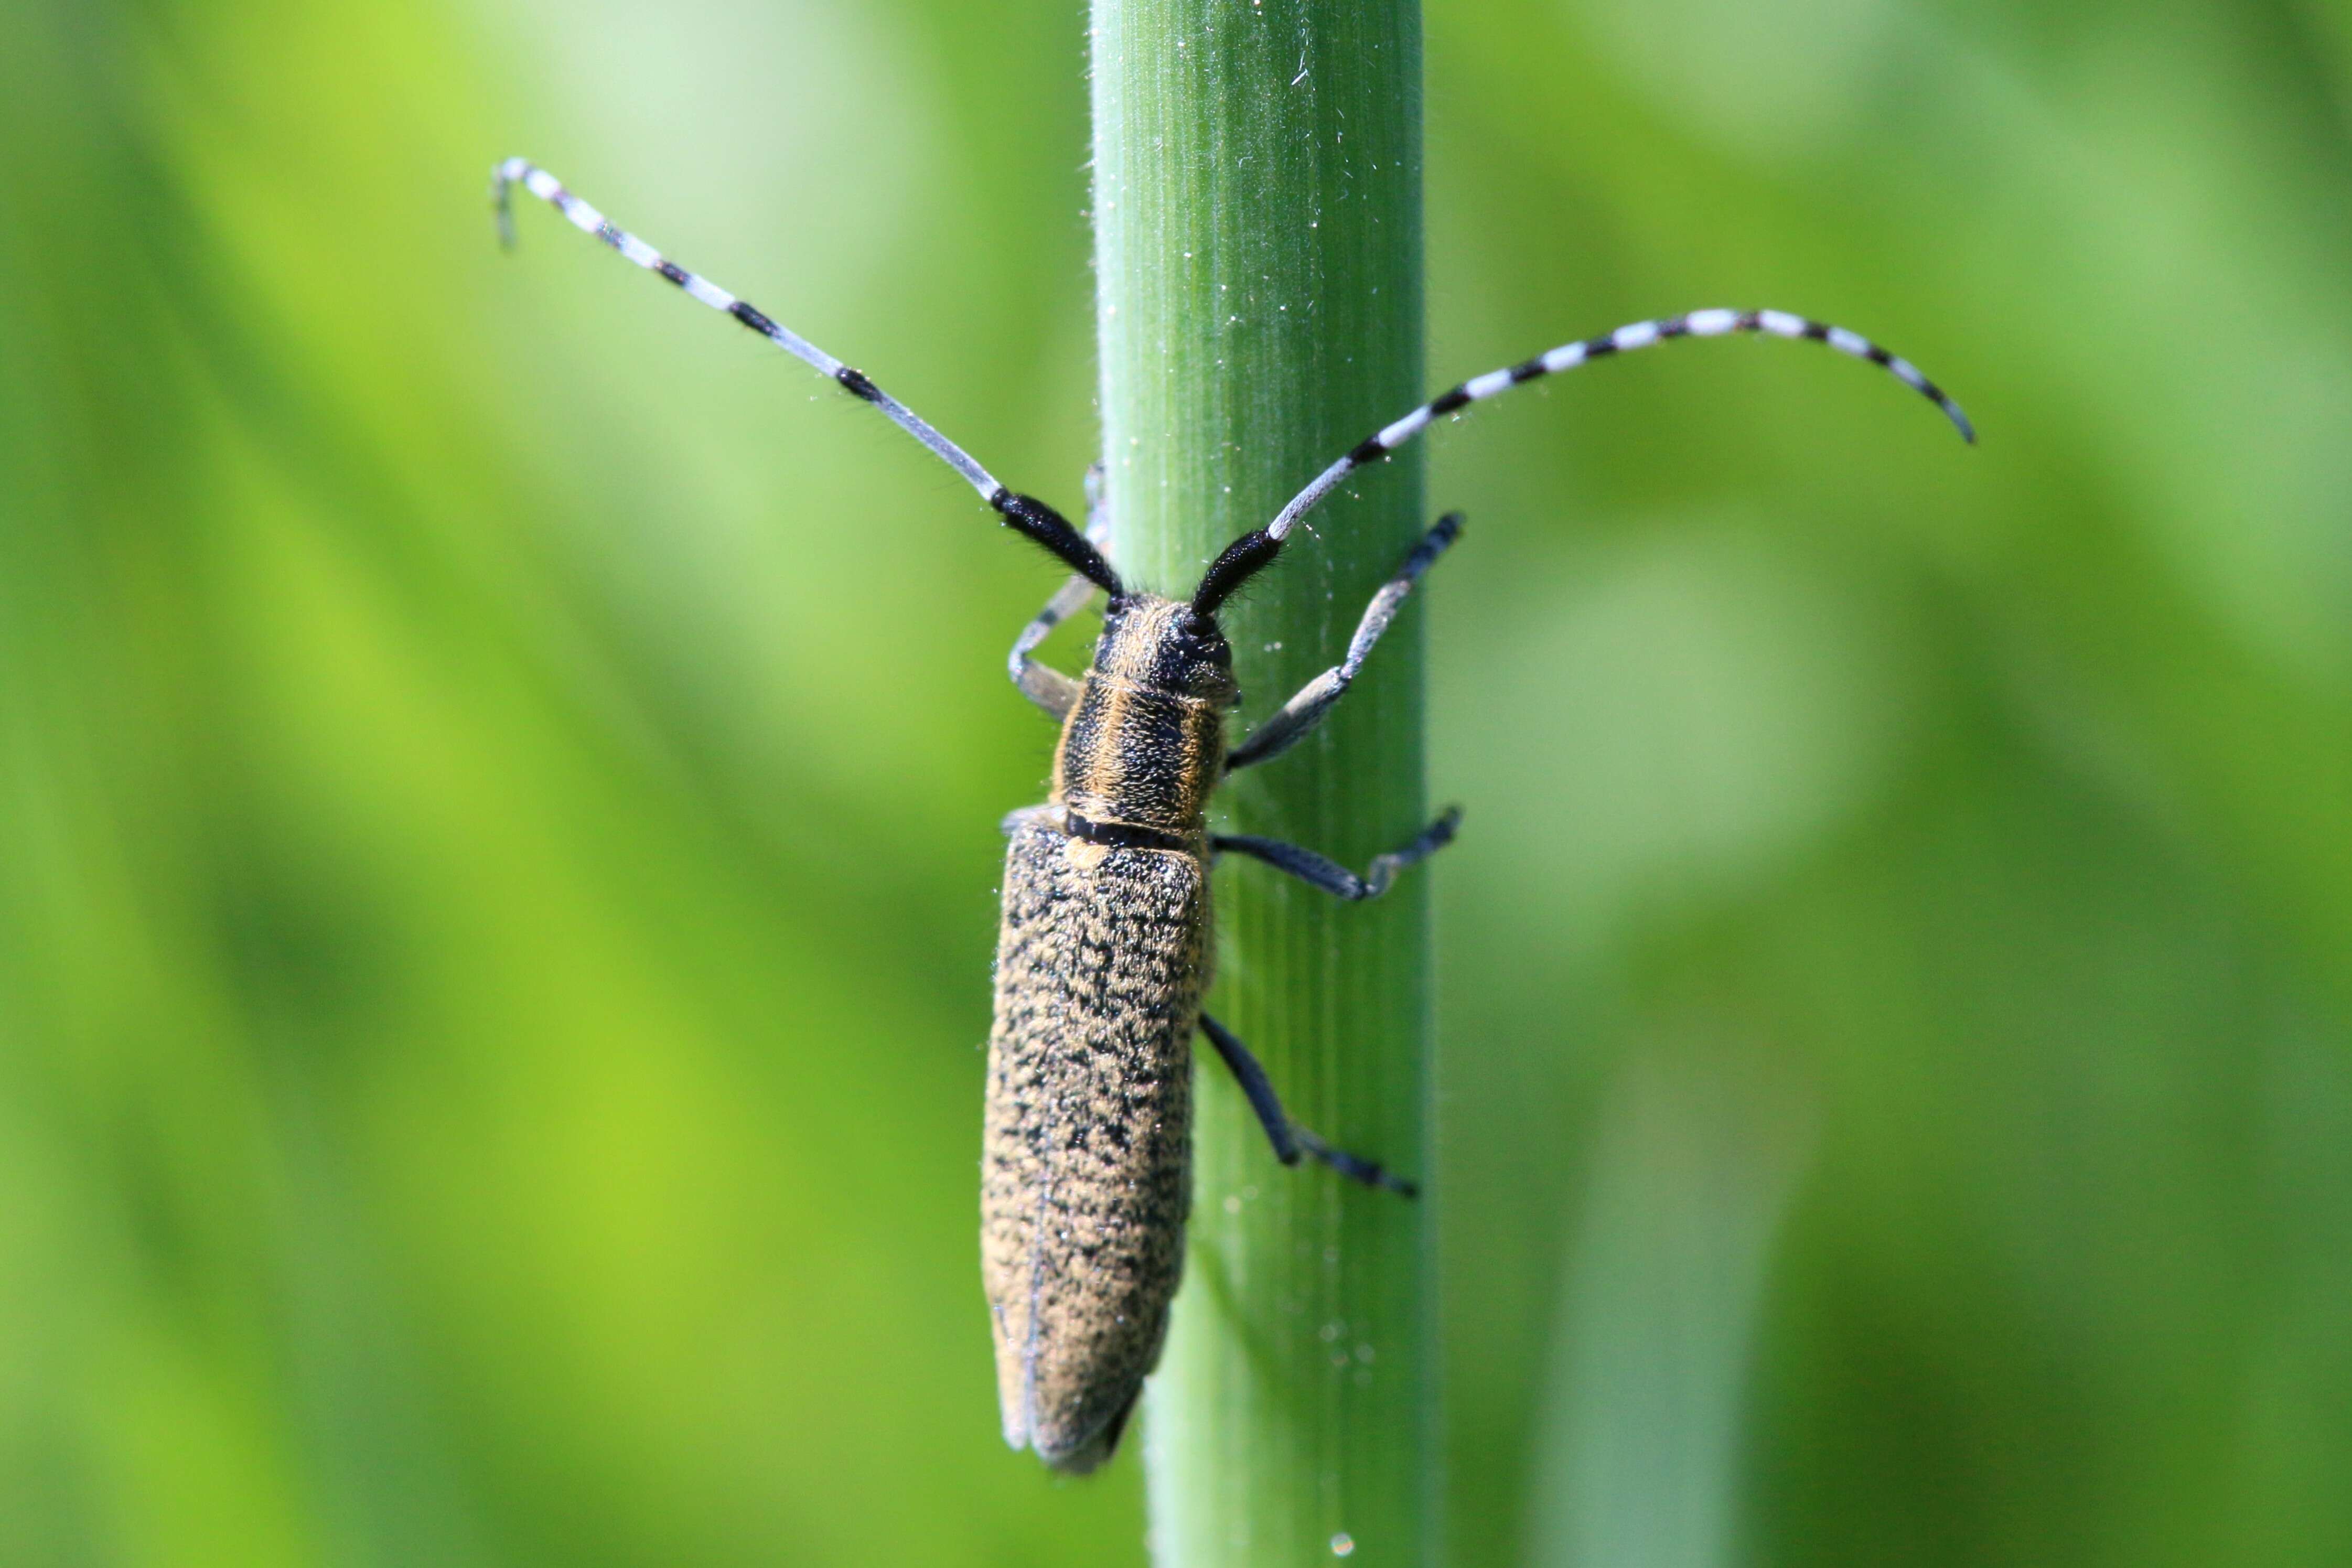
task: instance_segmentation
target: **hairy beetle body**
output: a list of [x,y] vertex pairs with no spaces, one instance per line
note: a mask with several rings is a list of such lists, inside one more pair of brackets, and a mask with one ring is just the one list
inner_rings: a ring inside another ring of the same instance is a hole
[[1108,1458],[1160,1352],[1179,1275],[1190,1195],[1191,1044],[1213,968],[1205,802],[1223,768],[1223,716],[1234,700],[1228,651],[1213,621],[1181,603],[1135,595],[1114,602],[1094,661],[1065,718],[1049,805],[1013,816],[1005,867],[983,1145],[982,1270],[992,1313],[1005,1438],[1061,1469],[1083,1472]]
[[986,1104],[982,1194],[983,1280],[992,1312],[1005,1440],[1060,1468],[1084,1471],[1108,1456],[1145,1376],[1157,1362],[1179,1276],[1190,1195],[1191,1047],[1208,977],[1209,893],[1205,859],[1184,851],[1102,846],[1076,838],[1042,812],[1014,828],[1006,865]]

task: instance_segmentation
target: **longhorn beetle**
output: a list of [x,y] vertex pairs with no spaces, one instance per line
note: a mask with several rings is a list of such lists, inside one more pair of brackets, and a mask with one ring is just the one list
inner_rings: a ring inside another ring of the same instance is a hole
[[[503,241],[512,245],[509,187],[518,182],[582,229],[831,378],[905,431],[968,481],[1007,525],[1044,548],[1075,574],[1014,639],[1008,668],[1019,690],[1061,725],[1048,803],[1009,815],[984,1131],[982,1237],[1005,1438],[1059,1471],[1086,1472],[1108,1458],[1159,1356],[1179,1275],[1190,1195],[1191,1037],[1200,1031],[1240,1084],[1283,1164],[1310,1156],[1353,1180],[1411,1198],[1414,1184],[1292,1122],[1248,1048],[1201,1007],[1212,974],[1210,862],[1225,851],[1256,859],[1343,900],[1370,900],[1453,838],[1459,813],[1450,809],[1360,875],[1298,845],[1207,831],[1205,804],[1226,773],[1270,761],[1309,733],[1344,695],[1409,592],[1460,533],[1459,514],[1442,516],[1371,598],[1343,657],[1228,752],[1223,721],[1240,700],[1217,612],[1245,582],[1276,561],[1298,521],[1358,468],[1384,459],[1442,416],[1540,377],[1675,338],[1748,332],[1815,341],[1879,365],[1934,403],[1969,442],[1975,435],[1959,407],[1909,363],[1846,330],[1774,310],[1707,310],[1625,326],[1464,382],[1388,425],[1322,470],[1265,526],[1239,537],[1215,559],[1188,598],[1168,598],[1127,584],[1108,562],[1093,474],[1086,533],[1042,500],[1015,491],[866,376],[612,224],[543,170],[518,157],[495,170],[492,194]],[[1076,680],[1031,658],[1054,626],[1086,607],[1097,590],[1109,597],[1090,668]]]

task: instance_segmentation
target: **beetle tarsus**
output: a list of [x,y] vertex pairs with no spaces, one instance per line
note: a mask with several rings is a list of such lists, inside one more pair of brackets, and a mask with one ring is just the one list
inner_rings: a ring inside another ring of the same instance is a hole
[[1409,1199],[1419,1196],[1418,1184],[1386,1170],[1381,1163],[1333,1147],[1304,1126],[1293,1123],[1289,1131],[1304,1152],[1342,1175],[1365,1185],[1391,1192]]

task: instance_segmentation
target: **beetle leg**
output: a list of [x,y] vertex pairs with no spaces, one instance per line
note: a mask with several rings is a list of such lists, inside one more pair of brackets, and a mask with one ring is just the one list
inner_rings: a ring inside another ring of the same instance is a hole
[[1362,877],[1311,849],[1276,840],[1246,836],[1211,836],[1211,847],[1217,852],[1230,851],[1258,859],[1337,897],[1357,902],[1377,897],[1391,888],[1398,873],[1432,855],[1453,840],[1461,815],[1459,807],[1449,807],[1405,846],[1375,858]]
[[1095,593],[1095,584],[1083,575],[1074,574],[1019,634],[1008,659],[1009,674],[1019,689],[1050,717],[1058,721],[1065,718],[1076,700],[1079,681],[1031,658],[1032,653],[1060,623],[1081,611]]
[[1342,662],[1314,679],[1255,731],[1231,754],[1226,764],[1228,773],[1272,759],[1306,736],[1343,696],[1416,582],[1459,535],[1463,520],[1461,512],[1444,515],[1411,551],[1395,574],[1376,592],[1358,626]]
[[1294,1166],[1304,1153],[1314,1158],[1352,1180],[1411,1197],[1418,1196],[1418,1184],[1386,1171],[1380,1163],[1333,1147],[1313,1132],[1289,1120],[1262,1067],[1241,1041],[1210,1015],[1201,1015],[1201,1027],[1240,1085],[1267,1134],[1280,1163]]

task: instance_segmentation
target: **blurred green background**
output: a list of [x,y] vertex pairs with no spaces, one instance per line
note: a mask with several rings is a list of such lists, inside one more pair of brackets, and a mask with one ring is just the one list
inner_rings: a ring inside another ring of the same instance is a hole
[[[493,160],[525,152],[646,237],[870,370],[1014,482],[1074,506],[1093,430],[1081,7],[943,0],[470,0],[417,5],[9,0],[0,37],[0,1563],[32,1564],[1134,1564],[1144,1536],[1136,1465],[1069,1485],[1000,1445],[975,1260],[975,1161],[1000,813],[1037,797],[1053,735],[1003,680],[1003,647],[1055,578],[900,437],[781,356],[652,284],[535,206],[501,258],[481,195]],[[1623,321],[1702,304],[1776,304],[1878,334],[1955,389],[1987,437],[1973,454],[1902,390],[1818,350],[1752,342],[1681,346],[1563,379],[1439,434],[1432,493],[1474,526],[1431,586],[1435,794],[1470,809],[1439,887],[1443,1268],[1453,1534],[1462,1563],[1657,1568],[1725,1564],[2343,1564],[2352,1545],[2352,7],[2327,0],[1966,5],[1944,0],[1436,0],[1428,16],[1433,371],[1444,382]]]

